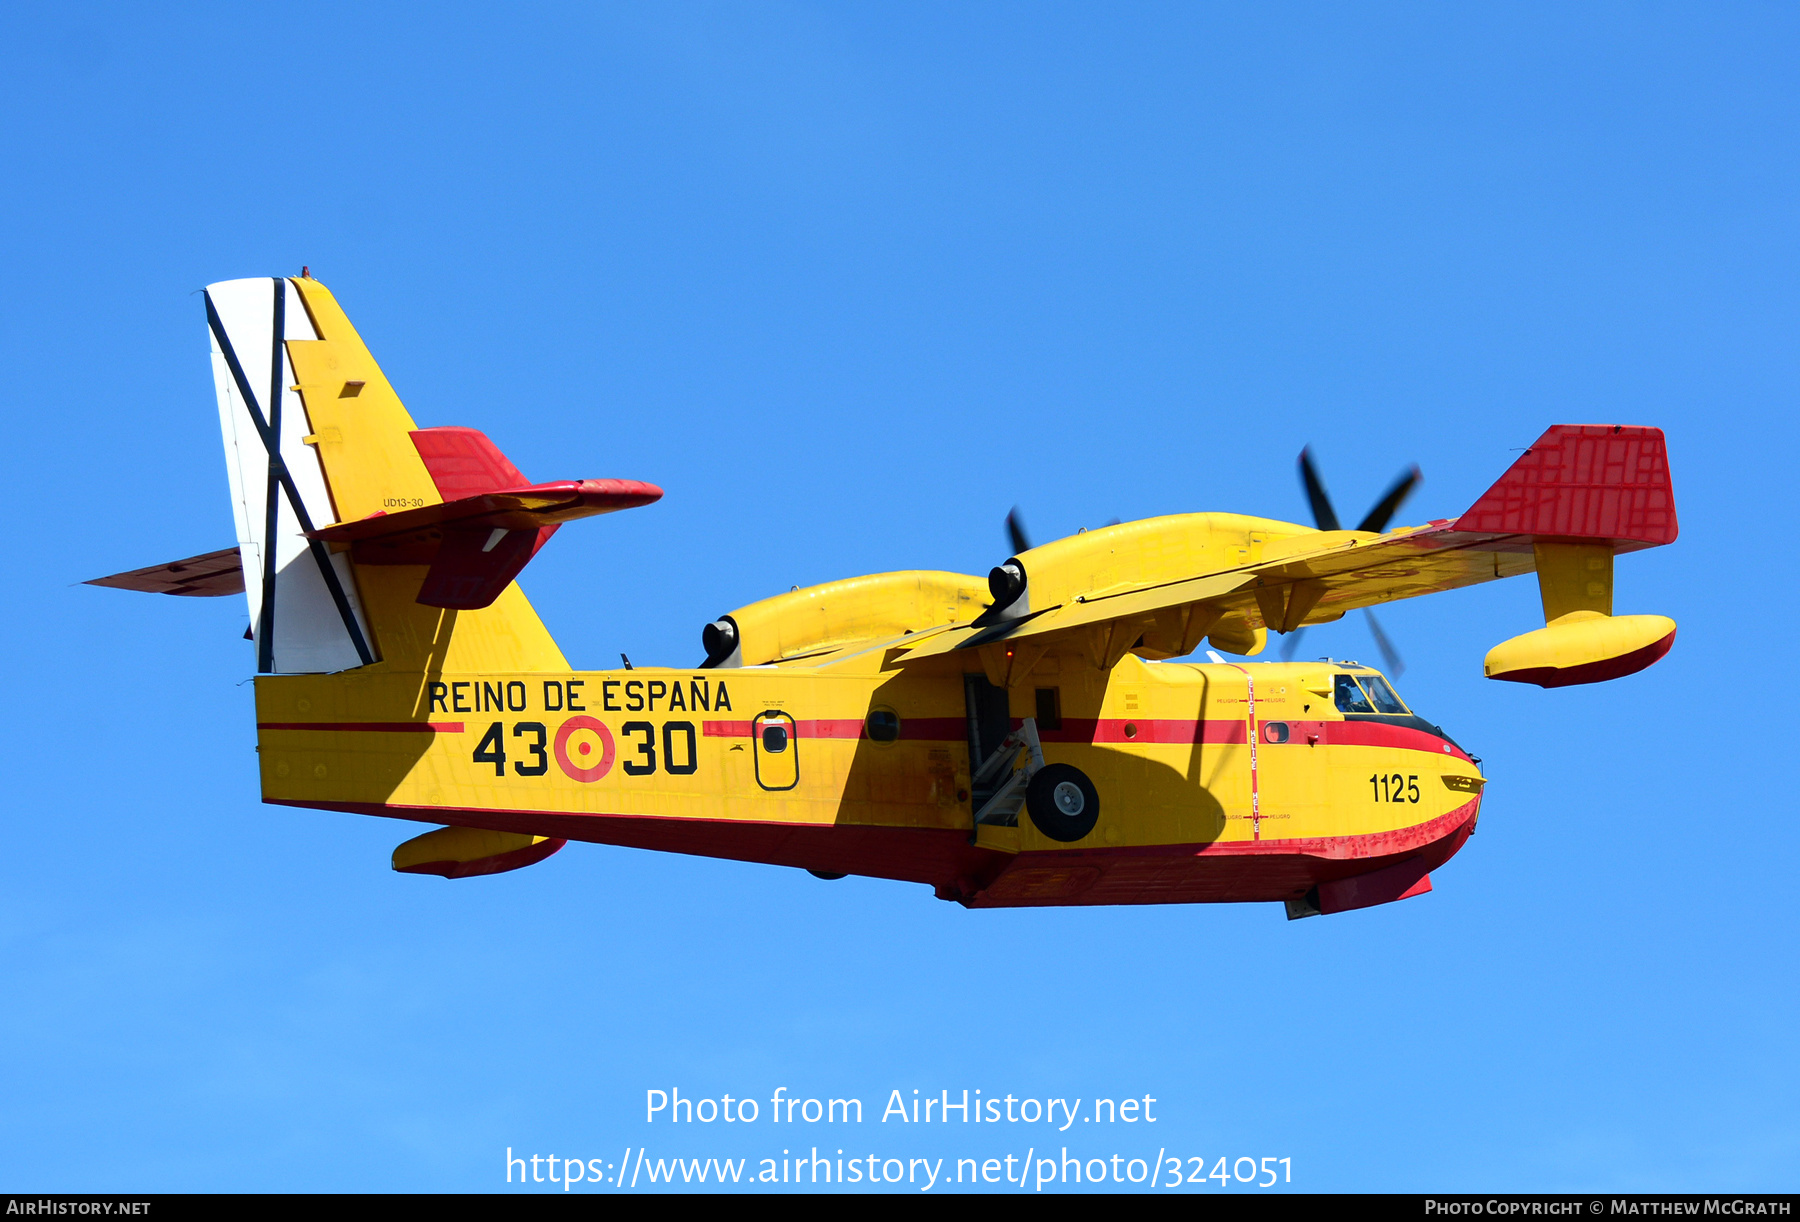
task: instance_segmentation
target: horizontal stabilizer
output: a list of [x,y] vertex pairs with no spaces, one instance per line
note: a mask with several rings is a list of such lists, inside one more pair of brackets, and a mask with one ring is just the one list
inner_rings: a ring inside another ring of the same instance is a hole
[[[653,503],[661,498],[662,490],[654,485],[632,480],[602,479],[546,483],[484,493],[460,499],[328,526],[309,532],[308,537],[335,543],[363,544],[407,540],[446,527],[528,530]],[[358,563],[382,563],[376,551],[366,559],[360,546],[353,549]],[[405,560],[388,559],[388,563],[420,563],[417,553]]]
[[564,522],[654,503],[664,494],[658,486],[634,480],[601,479],[532,484],[481,431],[456,425],[412,430],[409,437],[443,502],[372,515],[311,531],[309,538],[349,547],[357,565],[425,565],[429,570],[415,599],[422,605],[455,610],[477,610],[491,605]]
[[555,482],[489,491],[438,504],[381,514],[312,531],[308,537],[350,546],[355,563],[373,565],[426,565],[431,566],[417,599],[423,605],[470,611],[490,605],[530,560],[548,533],[564,522],[649,504],[661,499],[662,489],[642,481],[608,479]]
[[246,590],[239,548],[234,547],[198,556],[109,576],[88,580],[85,584],[145,592],[185,596],[211,597],[241,594]]

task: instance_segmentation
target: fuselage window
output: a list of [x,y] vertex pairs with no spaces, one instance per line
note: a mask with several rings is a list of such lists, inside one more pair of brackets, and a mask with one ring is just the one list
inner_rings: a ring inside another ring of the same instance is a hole
[[1408,710],[1385,679],[1378,675],[1360,675],[1360,684],[1377,710],[1385,714],[1406,714]]
[[895,742],[898,738],[900,730],[900,720],[898,714],[890,710],[875,710],[870,712],[866,720],[867,736],[873,741],[883,743]]
[[788,744],[788,731],[786,727],[778,724],[766,724],[762,730],[762,746],[764,751],[774,755],[786,751]]
[[1358,685],[1355,677],[1347,674],[1336,674],[1334,678],[1334,703],[1338,711],[1345,713],[1374,713],[1374,709]]
[[1288,742],[1290,737],[1289,726],[1283,722],[1269,722],[1264,724],[1264,740],[1272,744],[1279,744]]

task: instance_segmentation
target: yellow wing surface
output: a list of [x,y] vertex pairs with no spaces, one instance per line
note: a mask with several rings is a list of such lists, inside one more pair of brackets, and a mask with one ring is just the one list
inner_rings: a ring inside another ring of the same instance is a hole
[[[1635,426],[1553,425],[1463,516],[1379,534],[1349,531],[1321,532],[1293,524],[1222,514],[1195,514],[1145,520],[1085,533],[1019,554],[992,577],[996,610],[971,625],[936,633],[894,659],[906,665],[958,650],[991,646],[1018,651],[1080,645],[1097,666],[1110,667],[1129,651],[1152,657],[1183,656],[1208,638],[1237,653],[1256,652],[1265,630],[1284,632],[1337,619],[1350,610],[1538,571],[1547,626],[1571,616],[1612,617],[1612,556],[1673,541],[1678,531],[1662,431]],[[1637,650],[1674,631],[1661,617],[1625,617],[1659,623],[1634,625],[1622,638],[1615,628],[1599,651]],[[1582,629],[1582,640],[1598,639],[1597,629]],[[1650,642],[1638,638],[1666,623]]]

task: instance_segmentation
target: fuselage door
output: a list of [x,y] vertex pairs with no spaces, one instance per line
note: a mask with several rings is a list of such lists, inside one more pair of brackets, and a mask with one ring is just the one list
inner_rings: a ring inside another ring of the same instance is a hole
[[[1007,689],[993,686],[983,675],[969,674],[964,677],[971,776],[978,776],[982,767],[1002,745],[1011,730]],[[971,809],[978,812],[1005,780],[1005,775],[995,775],[971,785]]]
[[752,723],[753,730],[755,770],[757,781],[763,789],[773,791],[792,790],[798,783],[798,770],[796,728],[794,717],[779,711],[765,711],[757,716]]

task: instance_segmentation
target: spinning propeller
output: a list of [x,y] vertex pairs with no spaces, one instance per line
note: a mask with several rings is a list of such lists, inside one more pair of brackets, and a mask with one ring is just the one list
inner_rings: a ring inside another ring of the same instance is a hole
[[1013,557],[1031,549],[1017,506],[1015,506],[1007,516],[1005,523]]
[[[1005,524],[1008,539],[1012,549],[1011,555],[1015,556],[1032,549],[1018,507],[1016,506],[1008,513]],[[1121,525],[1121,518],[1115,517],[1106,522],[1106,526]]]
[[[1401,505],[1422,480],[1420,469],[1414,464],[1394,482],[1354,529],[1358,531],[1381,533]],[[1317,527],[1323,532],[1343,529],[1310,456],[1310,448],[1303,448],[1299,458],[1300,475]],[[1403,661],[1371,610],[1365,610],[1370,628],[1390,675],[1396,678],[1405,672]],[[1300,627],[1286,636],[1281,652],[1284,661],[1291,659],[1305,630]]]

